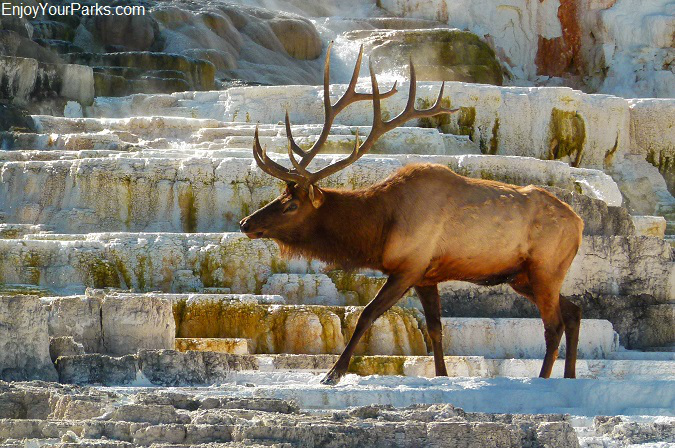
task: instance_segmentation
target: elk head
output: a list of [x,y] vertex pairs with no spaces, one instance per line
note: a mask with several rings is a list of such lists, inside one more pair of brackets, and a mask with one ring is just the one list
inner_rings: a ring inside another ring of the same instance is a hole
[[[400,114],[388,121],[382,120],[380,100],[391,96],[397,92],[396,84],[386,93],[380,94],[372,63],[369,64],[372,94],[358,93],[355,90],[363,55],[363,46],[361,46],[352,77],[344,94],[335,104],[331,104],[329,89],[330,85],[329,72],[331,43],[327,50],[324,72],[324,108],[325,122],[319,137],[310,149],[305,151],[297,145],[293,137],[288,111],[286,111],[285,124],[288,141],[288,153],[292,168],[286,168],[268,157],[265,150],[260,145],[258,127],[256,126],[253,148],[253,156],[260,169],[268,174],[286,182],[286,189],[280,196],[251,215],[241,220],[240,229],[250,238],[269,238],[282,239],[307,230],[306,225],[323,205],[325,198],[324,191],[316,185],[320,180],[341,170],[353,163],[370,150],[375,142],[381,135],[414,119],[434,116],[440,114],[455,112],[459,109],[448,109],[441,106],[444,88],[443,82],[436,102],[432,107],[422,110],[415,109],[414,105],[416,97],[416,78],[415,71],[411,58],[409,95],[405,109]],[[371,132],[362,143],[357,132],[355,145],[350,155],[315,172],[308,172],[307,167],[326,142],[335,117],[346,107],[356,101],[372,100],[373,104],[373,120]],[[296,159],[294,153],[301,157],[300,162]]]

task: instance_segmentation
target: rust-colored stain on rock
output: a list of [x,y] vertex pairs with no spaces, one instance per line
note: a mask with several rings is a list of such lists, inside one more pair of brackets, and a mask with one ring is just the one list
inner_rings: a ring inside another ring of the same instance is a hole
[[558,17],[560,21],[562,30],[562,37],[547,39],[539,36],[538,49],[535,60],[538,75],[561,76],[565,74],[576,74],[579,67],[579,52],[581,45],[581,30],[578,13],[580,0],[561,0],[558,12]]

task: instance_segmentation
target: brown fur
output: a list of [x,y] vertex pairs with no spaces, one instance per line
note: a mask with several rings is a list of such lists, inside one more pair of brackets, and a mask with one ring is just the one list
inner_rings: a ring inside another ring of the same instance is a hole
[[[301,233],[290,233],[274,238],[279,245],[284,255],[317,259],[344,269],[363,268],[379,269],[381,265],[381,255],[384,244],[388,217],[394,214],[391,205],[385,201],[378,202],[368,190],[346,191],[323,189],[325,201],[303,228]],[[369,225],[357,225],[365,222]]]
[[[571,328],[570,335],[578,337],[578,307],[566,301],[561,310],[559,291],[568,268],[581,242],[583,223],[570,207],[542,189],[532,186],[520,187],[492,181],[462,177],[444,166],[429,164],[412,164],[401,169],[383,181],[362,190],[352,191],[321,189],[323,201],[318,208],[312,205],[305,187],[290,185],[279,198],[242,221],[242,228],[250,237],[272,237],[286,254],[315,258],[344,267],[378,269],[390,276],[388,282],[364,311],[352,339],[357,341],[370,323],[395,303],[406,290],[414,286],[424,303],[428,321],[441,319],[437,283],[449,280],[460,280],[483,284],[507,283],[538,306],[546,327],[547,353],[541,375],[547,377],[557,354],[558,343],[566,324]],[[342,356],[327,378],[328,382],[336,381],[346,370],[355,344],[351,340]],[[434,350],[438,375],[445,373],[439,342],[435,341]],[[574,377],[574,353],[569,355],[565,375]],[[297,204],[297,211],[281,213],[291,203]],[[572,337],[571,343],[575,353],[576,340]]]

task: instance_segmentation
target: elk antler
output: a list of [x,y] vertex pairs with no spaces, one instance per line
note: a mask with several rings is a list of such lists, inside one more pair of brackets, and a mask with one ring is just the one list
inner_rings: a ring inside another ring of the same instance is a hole
[[[454,113],[460,109],[445,109],[441,104],[444,88],[443,82],[437,99],[434,105],[428,109],[418,110],[414,107],[416,96],[416,75],[411,56],[410,63],[410,83],[408,100],[405,108],[399,115],[388,121],[382,121],[380,100],[396,93],[396,81],[391,90],[381,95],[371,61],[369,67],[372,89],[372,94],[356,93],[355,89],[363,54],[363,46],[361,46],[352,78],[345,93],[335,104],[331,106],[329,91],[329,67],[331,43],[327,50],[324,74],[324,104],[325,122],[319,138],[308,151],[302,150],[293,139],[288,111],[286,111],[285,126],[289,144],[287,152],[294,168],[290,170],[268,158],[265,152],[260,145],[256,126],[253,151],[255,160],[262,170],[275,177],[302,185],[310,185],[350,165],[370,150],[375,142],[380,136],[412,119],[429,117],[444,113]],[[351,103],[371,99],[373,102],[373,120],[371,132],[361,145],[357,131],[355,145],[351,155],[325,167],[314,173],[310,173],[306,168],[324,144],[329,134],[335,116]],[[294,158],[293,152],[303,157],[299,162]]]
[[263,171],[272,176],[288,182],[294,182],[300,184],[304,184],[307,179],[300,174],[292,171],[270,159],[267,155],[265,150],[261,146],[259,140],[259,130],[257,124],[256,126],[254,138],[253,155],[257,164]]
[[[328,45],[324,68],[324,110],[325,122],[321,133],[318,139],[308,151],[304,151],[297,145],[293,139],[288,111],[286,111],[285,121],[287,138],[291,147],[294,152],[302,157],[300,165],[307,167],[316,154],[317,154],[327,139],[335,117],[345,108],[349,105],[355,102],[374,99],[372,94],[359,93],[355,92],[356,83],[358,82],[358,78],[363,55],[363,45],[361,45],[353,73],[348,87],[342,97],[333,105],[331,105],[330,96],[330,53],[333,42]],[[391,90],[383,94],[382,97],[387,98],[398,92],[396,91],[396,81]]]

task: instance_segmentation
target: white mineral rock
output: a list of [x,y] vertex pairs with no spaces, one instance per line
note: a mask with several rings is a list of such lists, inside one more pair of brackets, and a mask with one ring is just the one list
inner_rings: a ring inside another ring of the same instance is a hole
[[49,350],[50,346],[47,322],[47,314],[37,297],[17,295],[0,297],[0,375],[3,380],[10,381],[32,380],[36,379],[48,381],[56,381],[58,377],[51,360]]
[[119,356],[136,352],[142,349],[175,349],[175,324],[171,302],[151,296],[141,296],[130,300],[109,293],[101,302],[102,336],[103,353]]
[[667,224],[666,219],[660,216],[642,216],[634,215],[632,218],[636,231],[636,235],[651,236],[660,238],[664,238]]
[[[478,355],[490,358],[543,358],[545,353],[544,328],[541,319],[473,318],[442,318],[443,328],[443,343],[445,355]],[[593,359],[604,358],[618,349],[618,336],[613,330],[611,323],[607,321],[591,319],[583,319],[578,349],[578,358]],[[560,348],[560,357],[565,355],[565,339],[563,336]]]

